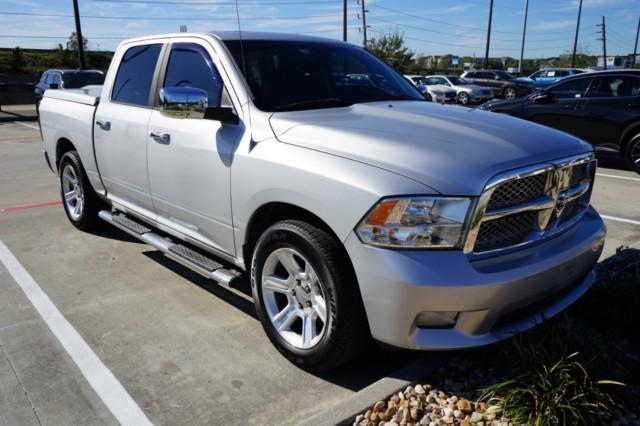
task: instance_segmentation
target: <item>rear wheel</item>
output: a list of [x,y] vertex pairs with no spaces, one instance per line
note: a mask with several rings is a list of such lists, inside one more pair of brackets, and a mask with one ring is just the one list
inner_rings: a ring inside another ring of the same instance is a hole
[[279,351],[292,362],[306,369],[315,371],[332,369],[349,361],[361,350],[369,335],[363,309],[354,274],[346,262],[338,241],[323,230],[301,221],[281,221],[267,229],[257,242],[252,261],[251,276],[252,291],[258,314],[265,332]]
[[87,178],[76,151],[68,151],[62,156],[59,166],[59,176],[62,202],[67,216],[70,222],[77,228],[83,230],[89,230],[98,226],[101,222],[98,217],[98,212],[107,207],[105,202],[96,195]]
[[470,100],[468,93],[464,92],[460,92],[458,95],[458,102],[463,105],[468,105]]
[[625,158],[628,165],[631,169],[637,173],[640,173],[640,133],[639,133],[632,137],[627,145],[625,152]]
[[507,99],[513,99],[517,97],[517,93],[515,88],[513,87],[508,87],[504,89],[504,98]]

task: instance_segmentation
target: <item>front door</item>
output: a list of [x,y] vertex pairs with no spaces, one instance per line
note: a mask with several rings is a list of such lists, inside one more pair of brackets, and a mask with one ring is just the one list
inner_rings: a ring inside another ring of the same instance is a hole
[[523,109],[524,118],[574,135],[586,139],[588,133],[585,129],[585,109],[586,103],[585,94],[592,80],[591,77],[573,79],[559,83],[546,90],[553,97],[541,103],[537,103],[532,101]]
[[[159,221],[205,244],[229,254],[235,254],[230,200],[230,170],[233,152],[243,132],[243,125],[229,125],[208,119],[168,117],[155,109],[151,114],[147,139],[149,177],[153,201]],[[200,89],[208,92],[208,106],[220,106],[224,87],[213,53],[203,45],[196,43],[174,43],[171,47],[164,77],[159,85],[164,88],[175,87],[188,87]]]

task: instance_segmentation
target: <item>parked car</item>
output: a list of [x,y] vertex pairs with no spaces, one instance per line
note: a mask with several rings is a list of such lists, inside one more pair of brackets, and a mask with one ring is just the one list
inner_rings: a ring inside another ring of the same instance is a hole
[[533,73],[527,77],[521,77],[517,80],[531,82],[536,90],[541,90],[566,77],[583,73],[585,72],[585,70],[572,68],[547,68]]
[[[371,337],[390,345],[414,349],[465,348],[493,343],[529,328],[562,311],[586,292],[594,279],[593,268],[601,252],[605,234],[603,221],[589,203],[595,167],[592,146],[562,132],[502,115],[459,108],[443,108],[428,102],[394,69],[361,47],[312,36],[243,32],[169,34],[124,41],[115,52],[100,98],[81,93],[46,90],[40,109],[46,161],[59,177],[64,212],[77,229],[90,230],[101,218],[193,270],[226,286],[243,276],[249,279],[258,317],[273,345],[295,364],[308,369],[328,369],[348,361],[362,349]],[[374,86],[340,84],[346,75],[368,74]]]
[[39,81],[34,87],[36,106],[39,105],[45,91],[49,89],[77,89],[91,85],[102,85],[104,81],[104,75],[101,71],[95,70],[73,70],[51,69],[43,72]]
[[449,76],[445,75],[441,76],[437,75],[427,76],[427,84],[434,84],[448,87],[456,91],[457,100],[460,104],[465,105],[472,103],[482,103],[493,98],[494,96],[493,91],[490,89],[476,85],[465,79],[457,76]]
[[405,75],[403,76],[412,82],[425,97],[428,101],[442,103],[456,103],[456,92],[447,86],[434,83],[429,83],[427,78],[419,75]]
[[507,72],[498,70],[477,70],[464,72],[461,77],[477,85],[490,88],[496,97],[508,99],[513,99],[517,97],[525,96],[533,92],[534,88],[532,83],[516,79],[513,75]]
[[631,168],[640,174],[640,70],[617,70],[585,73],[566,78],[544,90],[533,94],[528,97],[509,101],[495,101],[482,105],[482,109],[503,113],[522,118],[552,127],[574,135],[592,144],[597,151],[614,152],[623,155]]

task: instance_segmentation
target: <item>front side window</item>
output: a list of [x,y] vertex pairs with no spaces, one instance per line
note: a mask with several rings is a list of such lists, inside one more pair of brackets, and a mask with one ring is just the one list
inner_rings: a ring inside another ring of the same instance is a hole
[[636,77],[626,76],[604,76],[602,77],[598,77],[594,83],[594,90],[590,90],[589,97],[621,97],[640,96],[640,79]]
[[200,89],[206,91],[208,95],[208,106],[220,106],[223,83],[219,74],[209,55],[203,47],[197,44],[189,43],[176,43],[172,47],[164,82],[163,87],[187,87]]
[[155,69],[161,48],[161,44],[148,44],[129,48],[123,56],[116,76],[111,97],[112,101],[144,106],[149,105],[149,96]]
[[244,77],[253,94],[256,106],[263,111],[297,110],[343,106],[358,103],[388,100],[425,100],[414,85],[378,58],[363,49],[345,44],[308,41],[286,41],[244,40],[241,47],[237,40],[227,40],[225,43],[236,61],[239,69],[244,71]]
[[573,79],[570,79],[554,85],[547,90],[554,95],[556,99],[578,98],[583,97],[592,79],[593,78],[577,78]]

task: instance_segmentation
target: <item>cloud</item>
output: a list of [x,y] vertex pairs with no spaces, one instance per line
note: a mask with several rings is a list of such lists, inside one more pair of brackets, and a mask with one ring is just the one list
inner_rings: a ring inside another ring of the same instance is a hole
[[574,20],[563,20],[561,21],[555,21],[545,22],[537,25],[533,27],[533,29],[542,30],[549,30],[562,29],[570,27],[577,25]]

